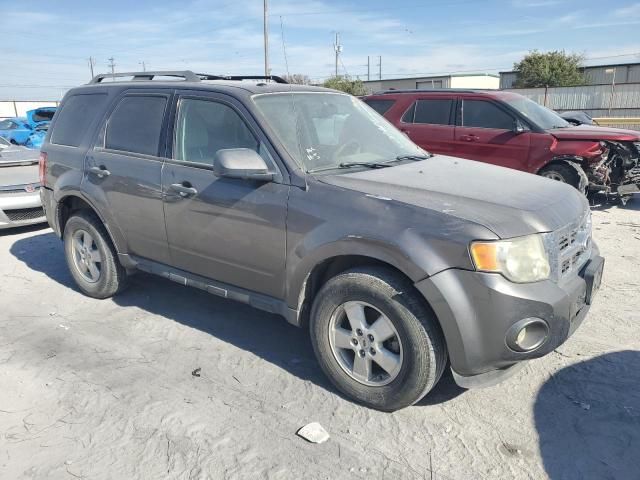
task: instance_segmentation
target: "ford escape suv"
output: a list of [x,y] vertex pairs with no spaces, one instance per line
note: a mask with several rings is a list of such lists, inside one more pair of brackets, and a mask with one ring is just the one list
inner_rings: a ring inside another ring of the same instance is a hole
[[421,147],[431,152],[456,156],[517,169],[567,183],[582,191],[600,191],[617,194],[623,204],[640,189],[640,133],[635,131],[586,125],[574,126],[552,111],[519,94],[504,91],[440,89],[436,90],[390,90],[366,97],[364,101],[383,115]]
[[355,96],[321,88],[286,84],[277,77],[250,79],[197,74],[188,71],[121,74],[112,82],[99,75],[88,85],[69,90],[56,113],[42,149],[40,168],[43,200],[49,224],[63,240],[68,267],[79,288],[89,296],[106,299],[125,288],[127,277],[139,269],[283,316],[292,324],[309,329],[315,354],[324,372],[342,393],[370,407],[391,411],[413,404],[434,387],[449,364],[456,382],[464,387],[488,385],[507,377],[527,360],[545,355],[568,339],[583,321],[598,289],[604,263],[592,238],[590,212],[584,195],[564,184],[514,170],[442,155],[430,156]]

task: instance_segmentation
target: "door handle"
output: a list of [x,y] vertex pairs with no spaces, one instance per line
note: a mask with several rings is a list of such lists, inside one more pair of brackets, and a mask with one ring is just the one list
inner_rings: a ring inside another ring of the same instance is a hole
[[111,174],[109,170],[108,171],[104,165],[103,165],[99,167],[95,166],[89,168],[89,172],[93,174],[94,174],[100,178],[103,178],[108,176]]
[[460,138],[465,141],[471,142],[474,141],[478,141],[480,138],[478,136],[472,135],[462,135]]
[[170,187],[171,190],[178,193],[181,197],[185,198],[190,196],[194,196],[198,193],[197,189],[192,187],[186,182],[182,184],[178,183],[179,184],[171,184]]

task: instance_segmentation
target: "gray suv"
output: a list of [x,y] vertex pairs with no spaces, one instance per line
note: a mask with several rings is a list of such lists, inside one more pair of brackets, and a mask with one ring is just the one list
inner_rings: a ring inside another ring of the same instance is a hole
[[390,411],[414,404],[435,386],[449,364],[456,383],[465,388],[496,383],[516,371],[526,360],[543,356],[567,340],[583,321],[600,283],[604,262],[591,238],[590,212],[586,199],[570,186],[510,169],[425,152],[364,103],[349,95],[321,88],[286,84],[277,77],[224,77],[186,72],[137,73],[100,76],[66,94],[49,130],[41,155],[41,194],[49,224],[63,240],[68,266],[79,288],[89,296],[106,299],[122,290],[135,270],[145,271],[280,315],[296,326],[308,328],[317,359],[325,373],[342,393],[370,407]]

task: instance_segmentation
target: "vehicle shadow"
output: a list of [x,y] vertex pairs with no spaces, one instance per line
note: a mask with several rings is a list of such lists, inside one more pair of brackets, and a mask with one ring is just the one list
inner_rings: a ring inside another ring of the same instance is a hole
[[[134,306],[202,331],[244,350],[248,351],[300,378],[311,382],[345,399],[333,386],[321,370],[315,358],[307,330],[289,325],[282,317],[264,312],[235,301],[223,299],[193,288],[183,286],[157,276],[141,272],[131,277],[129,287],[112,300],[121,307]],[[62,243],[52,231],[17,240],[10,248],[11,253],[33,270],[43,273],[57,283],[74,290],[79,291],[66,265]],[[446,401],[462,392],[445,374],[440,384],[417,405],[432,405]]]
[[541,388],[535,401],[534,416],[544,467],[550,479],[623,479],[640,478],[640,351],[622,351],[603,355],[567,367],[554,374]]
[[608,210],[613,207],[617,207],[625,210],[640,211],[640,194],[636,194],[627,200],[626,205],[622,205],[616,195],[610,196],[601,193],[597,193],[589,196],[589,204],[592,211],[599,211]]

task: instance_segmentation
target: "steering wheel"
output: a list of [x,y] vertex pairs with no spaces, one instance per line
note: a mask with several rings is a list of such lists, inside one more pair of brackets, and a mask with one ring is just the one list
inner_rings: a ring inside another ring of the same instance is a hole
[[[346,154],[353,154],[360,153],[362,150],[361,146],[359,142],[355,140],[352,140],[342,145],[334,152],[333,157],[334,161],[339,159]],[[351,153],[350,150],[354,150]]]

